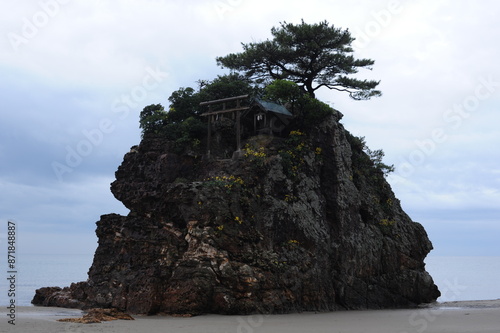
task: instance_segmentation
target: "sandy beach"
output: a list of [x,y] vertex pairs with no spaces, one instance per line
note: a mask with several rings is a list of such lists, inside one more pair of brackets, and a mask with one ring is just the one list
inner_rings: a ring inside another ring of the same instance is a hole
[[81,324],[60,322],[56,320],[64,318],[81,317],[83,311],[71,309],[36,307],[20,307],[16,309],[15,326],[8,323],[8,317],[4,306],[1,312],[0,332],[47,333],[65,332],[70,333],[115,332],[182,333],[186,332],[222,333],[226,332],[243,333],[285,333],[304,332],[353,333],[402,333],[423,332],[430,333],[451,332],[455,333],[468,332],[500,332],[500,300],[488,301],[453,302],[436,304],[432,306],[417,309],[391,310],[344,311],[325,313],[308,313],[281,315],[232,316],[206,315],[189,318],[184,318],[165,316],[134,316],[134,321],[121,320],[94,324]]

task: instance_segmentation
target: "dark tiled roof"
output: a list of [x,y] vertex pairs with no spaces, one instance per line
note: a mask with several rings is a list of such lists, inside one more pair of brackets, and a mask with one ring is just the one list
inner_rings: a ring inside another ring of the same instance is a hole
[[282,114],[291,117],[293,116],[284,106],[276,103],[261,100],[256,98],[254,101],[257,104],[267,111]]

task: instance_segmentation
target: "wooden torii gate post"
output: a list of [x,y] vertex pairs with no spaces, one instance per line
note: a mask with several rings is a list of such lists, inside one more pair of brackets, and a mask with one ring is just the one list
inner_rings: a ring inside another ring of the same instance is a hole
[[[201,102],[199,106],[209,106],[209,111],[200,115],[208,117],[208,127],[207,150],[207,157],[210,158],[211,134],[211,125],[216,115],[234,112],[236,113],[236,150],[234,156],[238,157],[241,152],[241,122],[240,124],[241,111],[245,111],[251,108],[248,106],[241,106],[241,101],[249,97],[249,95],[242,95],[233,97],[216,100]],[[228,109],[226,109],[226,103],[236,101],[236,107]],[[213,105],[222,103],[222,109],[213,112]]]

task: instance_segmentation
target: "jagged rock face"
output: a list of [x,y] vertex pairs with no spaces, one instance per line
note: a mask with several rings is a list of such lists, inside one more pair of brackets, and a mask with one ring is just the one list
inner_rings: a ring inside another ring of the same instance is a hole
[[330,118],[305,136],[297,132],[288,139],[251,138],[245,156],[238,160],[206,161],[198,157],[173,155],[168,143],[158,138],[147,137],[127,154],[117,172],[111,192],[131,210],[129,216],[103,215],[97,225],[99,244],[87,281],[65,289],[67,300],[61,302],[61,290],[54,298],[44,289],[38,291],[38,304],[51,305],[68,302],[86,307],[112,307],[134,313],[221,313],[225,314],[280,313],[309,310],[322,311],[341,309],[405,307],[436,300],[440,293],[425,269],[423,260],[433,247],[421,225],[412,221],[403,211],[381,172],[366,162],[366,156],[350,142],[348,134],[339,122],[340,114]]

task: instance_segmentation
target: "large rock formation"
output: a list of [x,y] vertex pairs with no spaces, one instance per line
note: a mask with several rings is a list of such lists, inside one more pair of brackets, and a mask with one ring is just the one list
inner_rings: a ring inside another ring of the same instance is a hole
[[111,307],[128,312],[149,314],[162,313],[190,314],[209,313],[235,314],[258,313],[284,313],[293,311],[407,307],[436,300],[440,293],[425,269],[424,259],[432,247],[423,227],[409,218],[401,208],[383,174],[362,150],[358,140],[348,133],[339,122],[340,112],[307,133],[294,132],[287,138],[257,137],[249,138],[245,156],[237,160],[207,160],[190,154],[178,155],[173,153],[169,143],[159,137],[147,136],[125,156],[111,187],[113,193],[130,211],[129,216],[103,215],[97,223],[98,246],[88,280],[63,289],[41,288],[33,301],[39,305],[83,307]]

